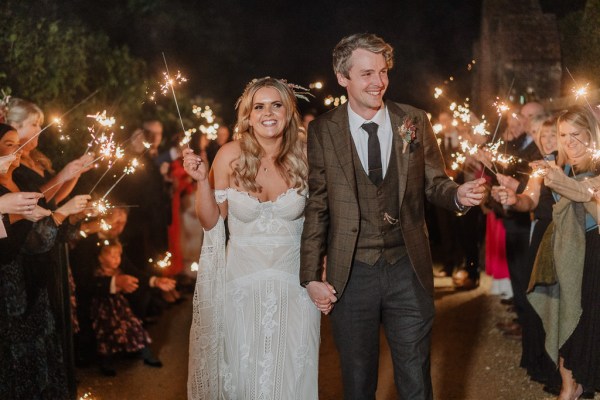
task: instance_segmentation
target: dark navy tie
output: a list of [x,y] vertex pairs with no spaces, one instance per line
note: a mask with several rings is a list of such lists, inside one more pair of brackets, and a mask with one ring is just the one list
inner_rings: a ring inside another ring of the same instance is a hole
[[368,174],[371,181],[377,186],[383,181],[382,167],[380,143],[377,135],[378,125],[373,122],[363,123],[362,128],[369,134],[368,143],[368,166],[369,172]]

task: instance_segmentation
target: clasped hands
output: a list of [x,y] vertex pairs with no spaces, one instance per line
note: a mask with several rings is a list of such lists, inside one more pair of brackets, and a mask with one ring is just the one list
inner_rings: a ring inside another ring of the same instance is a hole
[[333,308],[334,304],[337,300],[336,293],[337,293],[335,289],[331,284],[326,281],[311,281],[305,286],[309,296],[315,305],[324,315],[328,315]]

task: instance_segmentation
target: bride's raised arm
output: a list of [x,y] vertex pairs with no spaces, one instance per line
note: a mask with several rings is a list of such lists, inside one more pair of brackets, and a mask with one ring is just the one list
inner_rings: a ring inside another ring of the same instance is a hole
[[236,147],[240,147],[234,141],[223,146],[218,152],[213,162],[211,170],[209,171],[205,161],[190,149],[183,150],[183,165],[185,170],[191,177],[197,181],[197,188],[195,198],[195,208],[196,214],[202,226],[205,230],[209,230],[213,228],[217,222],[220,215],[224,220],[227,216],[227,202],[218,202],[215,198],[215,190],[224,190],[228,187],[231,173],[231,161],[237,156]]

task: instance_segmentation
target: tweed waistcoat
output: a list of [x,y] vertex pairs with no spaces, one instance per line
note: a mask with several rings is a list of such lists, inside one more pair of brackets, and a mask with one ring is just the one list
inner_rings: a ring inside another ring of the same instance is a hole
[[407,254],[399,221],[399,177],[395,152],[393,147],[385,177],[379,187],[372,183],[362,166],[353,142],[352,149],[357,187],[357,193],[360,212],[360,228],[356,247],[355,260],[374,266],[381,256],[390,264],[394,264],[402,257]]

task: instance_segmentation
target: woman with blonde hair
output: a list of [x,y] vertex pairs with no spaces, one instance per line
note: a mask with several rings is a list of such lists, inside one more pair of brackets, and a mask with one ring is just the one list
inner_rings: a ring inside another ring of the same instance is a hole
[[52,166],[52,161],[37,148],[39,136],[44,118],[43,111],[34,103],[18,98],[14,98],[9,102],[6,117],[8,123],[17,129],[22,146],[21,166],[15,172],[15,180],[29,189],[42,191],[47,202],[53,200],[57,204],[67,198],[75,186],[81,174],[94,167],[91,163],[93,157],[87,154],[67,164],[60,172],[56,173]]
[[[597,204],[593,199],[594,192],[600,185],[599,168],[595,153],[600,145],[600,125],[588,108],[575,107],[562,113],[557,119],[558,145],[558,159],[556,163],[548,162],[537,166],[539,172],[544,178],[544,184],[552,190],[556,203],[552,209],[553,229],[543,237],[535,262],[531,285],[536,284],[528,298],[542,319],[546,333],[545,348],[552,359],[558,366],[563,381],[559,400],[571,400],[579,398],[583,392],[593,391],[600,386],[600,289],[600,234],[598,230]],[[544,248],[550,249],[546,254]]]
[[[188,382],[188,398],[193,399],[317,399],[318,348],[320,316],[303,287],[298,286],[300,238],[303,226],[308,170],[302,142],[299,138],[301,124],[293,90],[286,82],[267,77],[252,81],[246,88],[238,103],[238,117],[235,140],[226,144],[219,150],[209,173],[204,161],[190,149],[184,150],[184,169],[197,181],[196,212],[205,232],[194,302],[194,316],[190,338],[190,364]],[[225,218],[228,224],[230,236],[225,255]]]

